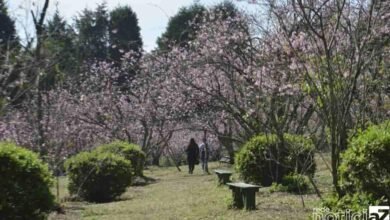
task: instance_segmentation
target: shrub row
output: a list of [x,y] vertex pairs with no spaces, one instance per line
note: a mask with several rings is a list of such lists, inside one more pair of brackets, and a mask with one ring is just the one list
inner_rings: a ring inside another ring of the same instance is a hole
[[[327,199],[324,205],[332,210],[349,209],[357,211],[372,205],[389,203],[390,199],[389,187],[390,183],[390,168],[387,163],[390,156],[390,120],[382,124],[370,127],[351,140],[348,148],[342,155],[342,161],[339,170],[341,188],[345,195],[341,198],[334,196]],[[310,140],[303,138],[305,137],[286,134],[281,142],[275,135],[259,135],[248,141],[237,155],[236,162],[236,167],[245,181],[258,183],[269,187],[274,181],[281,190],[291,192],[304,192],[308,188],[304,177],[295,173],[313,175],[315,170],[314,155],[314,147]],[[52,185],[52,177],[47,165],[40,160],[38,155],[28,150],[8,142],[0,142],[0,219],[44,219],[49,211],[54,207],[54,197],[49,190]],[[88,201],[101,202],[110,201],[123,193],[130,184],[133,176],[142,174],[145,155],[137,145],[116,141],[110,144],[103,145],[90,152],[81,153],[67,160],[65,166],[69,179],[69,192]]]

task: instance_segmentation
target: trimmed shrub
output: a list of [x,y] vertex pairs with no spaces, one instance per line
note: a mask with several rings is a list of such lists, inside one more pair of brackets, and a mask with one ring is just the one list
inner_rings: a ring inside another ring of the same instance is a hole
[[390,168],[389,164],[390,152],[390,120],[382,124],[370,127],[351,140],[349,147],[342,155],[342,162],[339,167],[340,183],[342,189],[346,194],[365,193],[370,195],[375,199],[385,199],[390,204]]
[[307,181],[305,176],[298,174],[290,174],[284,177],[283,176],[282,182],[281,184],[286,187],[286,191],[292,193],[302,194],[307,192],[309,188],[309,185]]
[[322,205],[329,209],[329,213],[335,213],[349,209],[354,214],[363,213],[369,206],[376,205],[387,205],[390,201],[390,193],[389,189],[390,181],[390,168],[388,163],[390,156],[390,121],[387,121],[382,124],[372,126],[360,133],[350,141],[348,149],[341,155],[342,162],[339,167],[340,186],[344,194],[341,198],[335,194],[328,196],[325,200]]
[[127,187],[131,184],[132,170],[131,162],[123,157],[112,153],[87,152],[83,152],[69,159],[65,163],[65,168],[68,175],[69,181],[68,187],[69,191],[72,195],[76,195],[87,201],[94,202],[108,202],[113,200],[118,196],[125,192]]
[[9,142],[0,142],[0,219],[45,219],[47,214],[54,206],[54,197],[49,189],[52,185],[52,177],[47,165],[40,160],[37,154]]
[[114,141],[114,142],[100,146],[95,149],[98,152],[108,152],[120,155],[127,159],[128,160],[130,160],[133,168],[132,169],[133,175],[138,176],[143,176],[143,172],[146,155],[145,154],[138,145],[133,144],[121,141]]
[[285,175],[295,172],[308,175],[314,175],[315,168],[314,155],[314,147],[311,141],[301,136],[285,134],[283,143],[278,139],[276,135],[260,135],[253,138],[246,143],[236,156],[236,168],[245,181],[258,183],[264,186],[270,186],[273,182],[280,183]]
[[270,192],[286,192],[298,194],[302,194],[307,193],[309,189],[309,185],[307,180],[305,176],[298,174],[290,174],[283,177],[281,184],[273,183],[271,186]]

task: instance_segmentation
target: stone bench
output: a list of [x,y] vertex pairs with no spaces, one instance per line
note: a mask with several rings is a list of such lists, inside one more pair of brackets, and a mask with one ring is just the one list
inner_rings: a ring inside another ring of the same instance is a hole
[[231,158],[227,156],[223,156],[219,161],[219,163],[225,163],[230,164],[231,159],[229,159]]
[[217,174],[218,178],[218,181],[220,185],[226,184],[226,183],[230,182],[230,177],[233,173],[231,171],[223,170],[215,170],[213,171]]
[[233,197],[233,206],[240,209],[244,208],[247,210],[252,210],[256,208],[255,193],[259,191],[260,186],[248,184],[241,182],[237,182],[239,183],[227,183],[227,184],[232,191]]

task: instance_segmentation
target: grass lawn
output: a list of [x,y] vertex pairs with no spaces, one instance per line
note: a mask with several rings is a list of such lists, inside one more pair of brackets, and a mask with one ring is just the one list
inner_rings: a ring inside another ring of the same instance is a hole
[[[175,167],[150,167],[144,171],[145,176],[156,180],[147,185],[129,187],[127,191],[116,201],[109,203],[97,204],[81,202],[65,202],[68,195],[66,188],[66,178],[60,178],[60,197],[65,208],[65,214],[51,214],[50,219],[95,219],[99,220],[136,219],[170,219],[242,219],[308,219],[312,213],[312,209],[319,206],[320,200],[313,192],[303,196],[305,207],[302,206],[301,196],[280,192],[270,193],[268,188],[261,188],[256,197],[256,210],[252,211],[245,211],[228,208],[232,196],[230,190],[225,186],[217,186],[217,176],[213,174],[209,175],[203,175],[200,166],[196,166],[193,176],[187,173],[187,167],[183,166],[181,173]],[[325,193],[330,191],[331,187],[331,173],[327,170],[324,161],[320,159],[317,162],[317,172],[315,178],[321,191]],[[222,167],[217,163],[210,163],[210,171]],[[235,173],[232,180],[238,180],[238,176]],[[229,168],[222,164],[224,168]]]

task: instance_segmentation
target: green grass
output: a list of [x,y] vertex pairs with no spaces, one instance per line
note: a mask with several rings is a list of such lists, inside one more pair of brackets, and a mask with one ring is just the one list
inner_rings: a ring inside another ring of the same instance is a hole
[[[196,166],[194,174],[192,175],[187,174],[187,168],[183,165],[182,172],[178,172],[176,168],[172,167],[167,168],[151,167],[144,172],[145,176],[155,179],[156,181],[144,186],[137,186],[129,187],[127,191],[117,201],[109,203],[99,204],[80,202],[72,202],[66,201],[68,194],[66,190],[66,178],[60,179],[60,197],[65,208],[65,215],[57,214],[53,213],[49,219],[96,219],[100,220],[135,219],[241,219],[308,219],[312,213],[312,209],[319,206],[320,201],[314,193],[303,195],[305,207],[303,207],[300,196],[281,192],[270,193],[268,187],[261,188],[256,197],[256,210],[252,211],[245,211],[228,208],[231,198],[231,191],[225,186],[217,186],[217,179],[216,175],[204,175],[201,173],[200,166]],[[317,160],[317,170],[315,179],[322,192],[328,192],[331,188],[331,182],[330,173],[326,168],[322,160]],[[210,171],[219,167],[219,163],[210,163]],[[235,173],[232,180],[238,180],[238,176]]]

